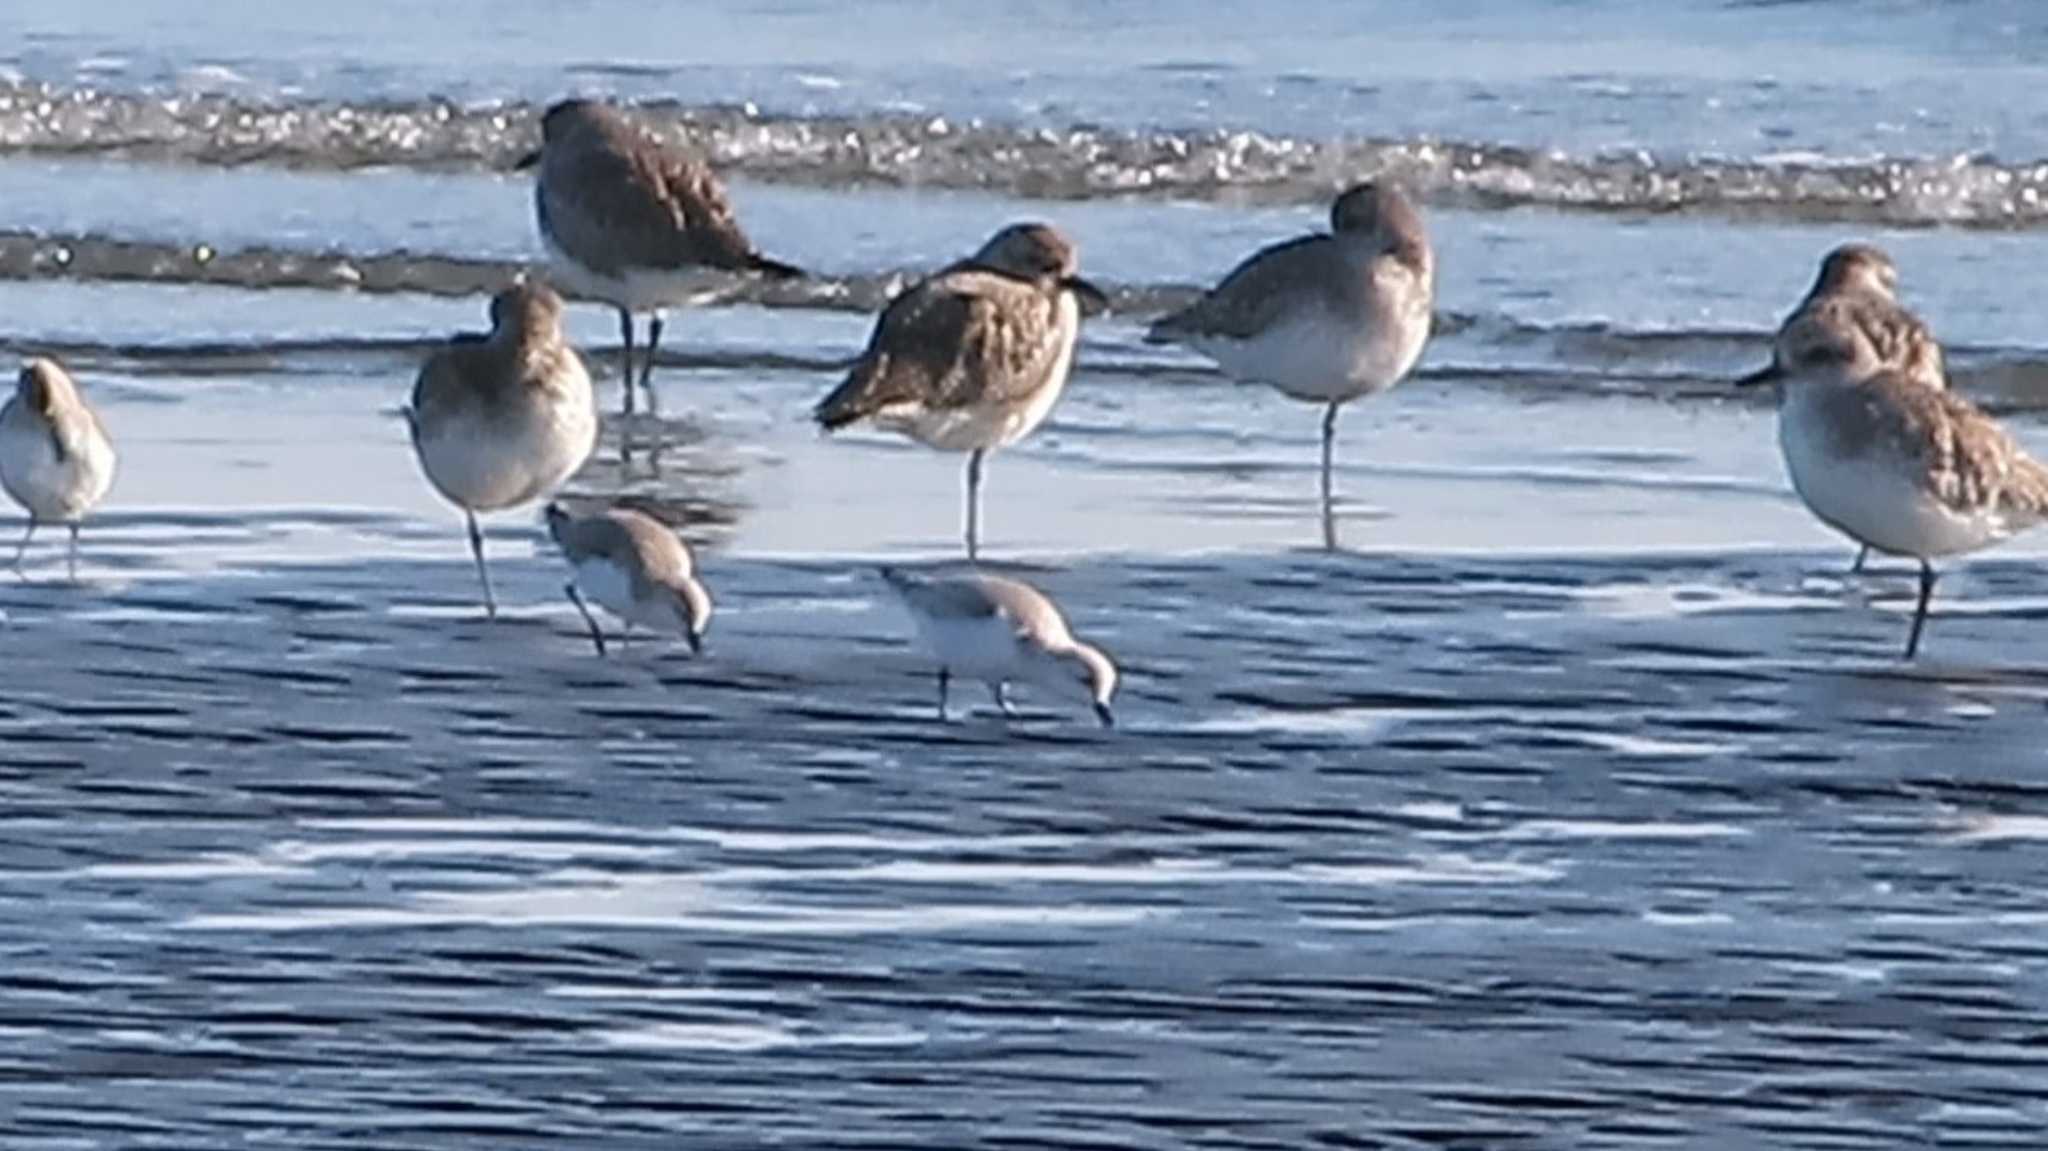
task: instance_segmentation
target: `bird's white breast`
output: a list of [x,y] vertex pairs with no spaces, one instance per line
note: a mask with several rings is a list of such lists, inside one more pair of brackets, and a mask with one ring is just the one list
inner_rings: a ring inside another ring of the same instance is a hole
[[702,268],[663,269],[626,265],[617,276],[598,273],[559,246],[550,234],[543,237],[550,258],[549,277],[555,286],[574,298],[601,301],[640,314],[695,305],[714,299],[733,288],[733,276]]
[[0,486],[37,519],[59,522],[76,520],[96,506],[111,486],[116,467],[112,445],[94,428],[81,437],[77,449],[60,458],[43,421],[12,410],[0,422]]
[[1958,511],[1934,496],[1921,482],[1919,462],[1887,448],[1882,439],[1854,455],[1839,454],[1827,423],[1828,409],[1819,402],[1821,385],[1788,387],[1779,415],[1779,443],[1793,487],[1818,518],[1857,540],[1890,554],[1929,558],[1977,550],[2010,534],[2004,517],[1991,509]]
[[1212,335],[1189,336],[1184,342],[1216,362],[1225,373],[1244,382],[1265,383],[1294,398],[1322,403],[1347,401],[1389,389],[1412,370],[1426,342],[1431,321],[1427,292],[1408,274],[1396,272],[1376,276],[1369,287],[1363,308],[1348,314],[1332,308],[1325,293],[1302,292],[1284,315],[1260,333],[1244,340]]
[[578,470],[596,447],[597,422],[588,382],[578,368],[578,384],[557,393],[532,395],[518,418],[491,420],[467,409],[431,428],[418,429],[417,447],[422,466],[432,483],[452,502],[475,511],[495,511],[524,504],[555,489]]
[[1038,387],[1021,398],[939,410],[913,404],[899,411],[877,413],[876,424],[904,433],[929,447],[951,451],[1003,448],[1022,439],[1042,424],[1058,404],[1070,376],[1079,325],[1079,305],[1071,292],[1061,292],[1057,298],[1053,353]]
[[956,676],[1001,683],[1016,676],[1020,668],[1019,643],[1013,623],[1000,616],[956,617],[933,617],[912,609],[919,633],[936,659]]

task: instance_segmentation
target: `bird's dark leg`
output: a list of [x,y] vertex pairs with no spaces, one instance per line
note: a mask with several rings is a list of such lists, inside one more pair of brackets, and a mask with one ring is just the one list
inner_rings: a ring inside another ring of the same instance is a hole
[[640,379],[640,386],[646,394],[648,412],[653,415],[659,411],[658,399],[652,385],[652,378],[658,348],[664,331],[665,321],[663,313],[657,310],[650,319],[648,340],[645,351],[645,360]]
[[978,559],[978,545],[980,530],[980,490],[984,467],[985,449],[976,449],[970,453],[966,471],[966,545],[968,558],[972,561]]
[[563,587],[566,594],[582,616],[587,626],[598,655],[602,657],[607,655],[606,643],[600,627],[580,594],[572,580]]
[[620,320],[622,343],[621,357],[622,363],[621,379],[624,391],[623,398],[623,414],[631,416],[636,410],[635,384],[636,376],[634,362],[634,324],[632,312],[622,307],[617,309]]
[[1863,570],[1870,553],[1870,548],[1867,544],[1861,546],[1858,552],[1850,570],[1851,575],[1860,574]]
[[942,665],[937,672],[938,698],[938,720],[943,723],[948,719],[947,708],[949,691],[950,673],[948,668]]
[[1338,403],[1332,402],[1327,408],[1321,425],[1321,471],[1320,476],[1321,508],[1324,542],[1325,548],[1333,551],[1336,547],[1336,530],[1333,497],[1333,455],[1334,437],[1339,407]]
[[484,551],[484,539],[474,512],[466,511],[468,538],[477,568],[488,619],[495,619],[496,610],[494,596],[487,569]]
[[26,551],[39,525],[37,519],[31,514],[24,534],[21,538],[11,562],[11,568],[19,574],[22,570]]
[[1919,585],[1919,596],[1903,659],[1910,661],[1915,657],[1922,633],[1932,593],[1937,576],[1930,563],[1922,558]]
[[79,550],[80,530],[80,524],[75,521],[68,525],[67,568],[67,577],[72,583],[77,583],[77,563]]
[[989,684],[991,696],[1005,718],[1016,718],[1018,713],[1011,703],[1007,693],[1006,684],[1000,681],[996,681]]

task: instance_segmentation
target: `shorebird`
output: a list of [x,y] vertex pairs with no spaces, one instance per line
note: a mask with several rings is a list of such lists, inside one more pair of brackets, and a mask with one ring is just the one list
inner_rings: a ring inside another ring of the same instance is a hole
[[685,638],[693,653],[701,653],[703,636],[712,615],[712,602],[707,588],[696,576],[692,552],[675,531],[636,509],[614,508],[578,518],[557,503],[550,503],[545,513],[548,530],[575,572],[564,591],[583,617],[599,656],[608,653],[604,635],[584,600],[585,595],[623,622],[622,642],[635,624]]
[[80,520],[97,505],[111,486],[116,466],[116,453],[101,421],[65,370],[52,359],[34,358],[21,369],[14,395],[0,409],[0,486],[29,513],[28,524],[11,563],[19,571],[31,539],[42,522],[68,525],[67,570],[75,580]]
[[1005,688],[1012,679],[1034,683],[1060,694],[1086,697],[1103,727],[1115,726],[1111,701],[1120,681],[1115,663],[1101,649],[1076,640],[1059,610],[1043,593],[1017,580],[978,572],[923,576],[884,566],[880,574],[901,599],[929,650],[938,661],[938,718],[946,721],[950,678],[955,674],[984,681],[1005,717],[1015,716]]
[[654,140],[617,108],[591,100],[571,99],[553,104],[542,117],[542,147],[519,160],[518,169],[539,168],[535,197],[537,225],[552,258],[551,279],[572,294],[609,303],[618,311],[622,336],[622,375],[626,414],[635,410],[634,315],[650,314],[644,367],[637,380],[654,407],[651,379],[667,308],[687,306],[703,297],[711,287],[705,272],[752,272],[775,278],[801,277],[799,268],[761,255],[742,231],[722,183],[706,163]]
[[[1948,388],[1943,349],[1927,325],[1897,300],[1898,272],[1889,254],[1871,244],[1852,243],[1839,246],[1827,254],[1811,289],[1784,321],[1773,342],[1773,366],[1758,374],[1767,376],[1787,361],[1787,351],[1804,340],[1822,338],[1849,352],[1862,371],[1890,370],[1905,380],[1938,391]],[[1861,572],[1870,550],[1867,544],[1860,549],[1850,571]]]
[[1309,235],[1270,246],[1247,258],[1194,304],[1153,324],[1147,342],[1183,344],[1212,360],[1227,374],[1243,382],[1269,384],[1289,397],[1326,405],[1321,430],[1321,495],[1325,546],[1335,547],[1332,464],[1336,420],[1342,404],[1392,388],[1413,368],[1431,332],[1434,256],[1420,214],[1397,187],[1368,181],[1347,189],[1331,208],[1331,233]]
[[1839,326],[1805,325],[1789,334],[1772,366],[1743,379],[1747,384],[1772,383],[1777,392],[1780,447],[1794,488],[1817,518],[1863,545],[1920,561],[1919,597],[1903,655],[1910,661],[1917,651],[1936,578],[1933,559],[1984,549],[2048,518],[2048,470],[2029,456],[2001,426],[1967,400],[1895,369],[1871,364],[1867,345]]
[[560,325],[562,300],[545,285],[516,283],[495,294],[490,305],[492,329],[488,336],[460,335],[430,356],[418,375],[407,417],[421,469],[436,490],[464,513],[488,617],[497,613],[476,514],[519,506],[547,494],[576,472],[595,448],[597,424],[591,384],[581,358],[564,340]]
[[969,559],[978,557],[981,482],[986,454],[1022,439],[1040,425],[1055,406],[1069,377],[1083,301],[1100,308],[1108,303],[1102,291],[1077,275],[1077,256],[1072,244],[1048,224],[1024,223],[1004,227],[971,256],[919,282],[893,299],[882,313],[867,346],[842,383],[815,406],[814,418],[829,432],[865,419],[941,451],[966,451],[966,546]]

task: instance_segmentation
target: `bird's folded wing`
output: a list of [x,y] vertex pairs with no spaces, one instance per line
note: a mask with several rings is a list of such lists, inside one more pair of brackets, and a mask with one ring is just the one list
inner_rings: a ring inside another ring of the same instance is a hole
[[631,150],[592,147],[575,152],[566,181],[543,180],[540,195],[547,228],[564,250],[599,274],[617,276],[632,268],[672,269],[695,265],[735,269],[750,267],[752,251],[720,181],[708,166],[682,154],[650,148]]
[[1221,282],[1188,307],[1157,322],[1148,337],[1159,342],[1192,336],[1247,340],[1261,334],[1316,293],[1330,290],[1327,285],[1342,284],[1345,274],[1335,242],[1327,235],[1310,235],[1264,248],[1239,264]]

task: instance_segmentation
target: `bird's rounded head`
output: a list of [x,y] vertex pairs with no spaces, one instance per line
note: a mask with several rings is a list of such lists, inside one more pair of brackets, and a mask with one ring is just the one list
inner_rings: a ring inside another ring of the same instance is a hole
[[1815,296],[1848,290],[1868,290],[1888,298],[1896,298],[1898,283],[1897,267],[1889,254],[1877,246],[1865,243],[1849,243],[1838,246],[1825,256],[1811,294]]
[[559,295],[545,284],[521,278],[499,290],[490,301],[489,313],[494,334],[528,334],[551,333],[557,331],[564,304]]
[[16,392],[32,410],[47,415],[76,398],[76,387],[65,371],[55,360],[44,357],[34,357],[24,364],[19,373]]

